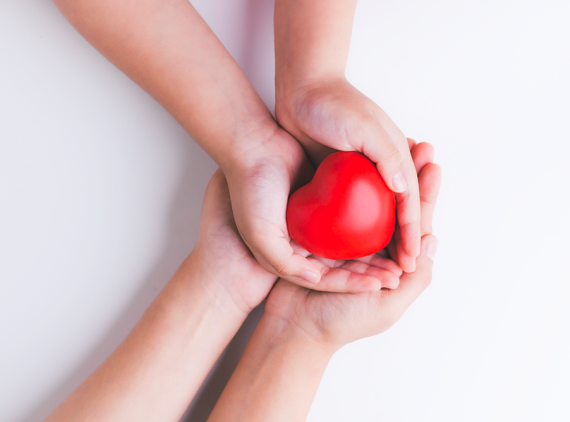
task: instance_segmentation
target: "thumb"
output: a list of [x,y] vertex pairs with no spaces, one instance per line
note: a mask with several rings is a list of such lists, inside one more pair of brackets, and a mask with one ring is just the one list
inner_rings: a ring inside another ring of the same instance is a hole
[[268,237],[264,239],[263,248],[250,247],[251,250],[258,262],[269,272],[279,277],[301,286],[310,288],[319,282],[321,278],[321,274],[319,268],[303,256],[295,252],[287,239],[280,237]]
[[400,150],[392,137],[378,121],[374,120],[364,125],[363,130],[363,137],[361,147],[363,153],[376,164],[379,172],[389,188],[394,192],[399,193],[407,190],[407,184],[401,169],[403,160]]

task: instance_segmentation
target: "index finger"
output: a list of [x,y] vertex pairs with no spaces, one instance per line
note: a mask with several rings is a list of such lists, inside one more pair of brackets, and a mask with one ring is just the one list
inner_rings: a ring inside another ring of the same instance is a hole
[[430,234],[432,233],[432,221],[436,203],[441,183],[442,173],[439,165],[432,163],[427,163],[421,171],[418,177],[419,185],[419,193],[421,209],[421,235]]

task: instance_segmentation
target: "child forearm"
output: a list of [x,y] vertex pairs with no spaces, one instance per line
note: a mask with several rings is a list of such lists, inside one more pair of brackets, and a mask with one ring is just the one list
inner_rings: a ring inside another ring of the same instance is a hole
[[191,255],[149,308],[130,334],[110,357],[90,376],[47,418],[46,422],[119,421],[178,421],[183,414],[214,363],[247,315],[236,308],[221,292],[209,291],[214,285]]
[[275,35],[276,75],[277,95],[281,95],[281,91],[319,78],[343,76],[348,56],[353,21],[357,0],[275,0]]
[[288,422],[305,421],[321,379],[334,350],[328,349],[310,339],[297,328],[281,320],[270,317],[264,314],[251,338],[239,364],[223,392],[208,421],[213,422],[253,421],[274,422],[279,421]]
[[128,76],[149,93],[175,117],[185,129],[224,169],[246,149],[251,148],[249,135],[268,124],[272,127],[276,127],[269,112],[237,64],[193,7],[188,0],[141,0],[136,2],[125,0],[55,0],[56,5],[75,28],[100,52]]
[[275,112],[278,123],[300,142],[313,163],[318,164],[333,150],[355,150],[361,152],[376,164],[379,172],[388,186],[396,195],[398,219],[401,230],[401,238],[397,242],[398,253],[394,257],[405,272],[415,271],[415,262],[420,250],[420,203],[417,178],[409,151],[409,144],[404,134],[380,107],[349,83],[344,75],[349,50],[351,33],[357,0],[276,0],[275,11],[276,89],[276,101]]

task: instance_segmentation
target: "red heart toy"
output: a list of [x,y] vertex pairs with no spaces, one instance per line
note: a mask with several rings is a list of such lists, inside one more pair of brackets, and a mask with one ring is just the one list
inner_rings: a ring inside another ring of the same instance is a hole
[[319,166],[311,182],[297,190],[289,199],[286,217],[289,234],[300,245],[313,254],[325,258],[344,260],[362,257],[378,252],[388,244],[394,231],[396,202],[393,193],[387,186],[373,163],[359,152],[336,152],[327,157]]

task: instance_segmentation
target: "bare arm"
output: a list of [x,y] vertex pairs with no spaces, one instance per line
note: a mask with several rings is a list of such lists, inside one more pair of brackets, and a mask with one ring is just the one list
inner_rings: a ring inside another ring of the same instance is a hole
[[196,141],[224,168],[245,149],[251,146],[252,139],[245,139],[245,135],[256,130],[265,124],[274,124],[269,112],[237,64],[193,7],[188,0],[55,0],[56,5],[70,22],[94,47],[167,109]]
[[295,86],[323,78],[343,78],[349,51],[351,35],[357,0],[276,0],[275,9],[276,78],[278,90],[284,90],[291,89]]
[[415,261],[420,252],[420,204],[417,179],[405,136],[380,107],[350,84],[345,77],[345,69],[349,51],[352,27],[357,0],[276,0],[275,9],[276,93],[276,115],[278,122],[302,144],[312,161],[316,164],[323,160],[332,150],[360,151],[377,164],[378,169],[388,186],[395,192],[398,205],[398,218],[401,230],[396,235],[398,253],[395,258],[405,272],[415,271]]
[[[293,185],[310,175],[310,166],[299,143],[285,131],[279,127],[239,67],[200,16],[187,0],[54,0],[59,8],[79,32],[108,59],[160,102],[219,164],[227,179],[236,224],[243,239],[256,258],[267,271],[300,285],[326,290],[333,284],[336,290],[344,291],[349,275],[363,280],[359,290],[366,290],[370,281],[367,276],[345,271],[325,271],[324,266],[295,252],[291,246],[285,219],[287,200]],[[321,283],[321,274],[325,274]]]
[[[394,284],[375,292],[349,294],[320,292],[299,287],[283,280],[278,281],[267,298],[264,313],[250,340],[243,356],[210,417],[209,422],[259,421],[268,422],[299,422],[305,420],[326,367],[334,352],[347,343],[383,332],[396,322],[428,285],[431,279],[433,262],[437,246],[437,240],[431,233],[431,222],[441,180],[441,169],[431,162],[434,148],[425,143],[412,146],[422,194],[425,201],[422,205],[422,250],[415,273],[401,273]],[[384,253],[374,257],[375,261],[387,259]]]
[[214,296],[204,286],[214,283],[191,254],[125,340],[99,368],[90,376],[47,418],[46,422],[121,421],[178,421],[183,414],[214,363],[247,315],[228,301],[224,303],[222,295]]
[[275,422],[279,421],[288,422],[305,421],[321,379],[334,350],[317,343],[295,327],[284,320],[264,314],[251,338],[240,362],[208,420],[210,422],[231,422],[244,421]]

